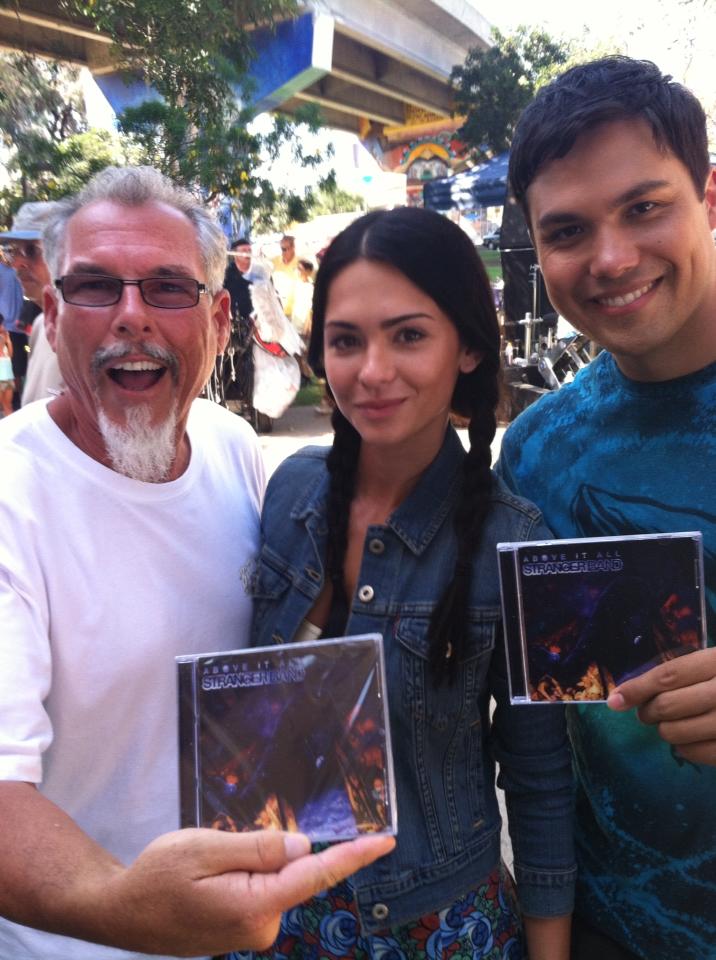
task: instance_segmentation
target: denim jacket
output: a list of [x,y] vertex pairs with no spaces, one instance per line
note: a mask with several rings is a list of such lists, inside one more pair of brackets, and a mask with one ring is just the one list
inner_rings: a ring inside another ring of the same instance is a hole
[[[465,453],[457,433],[449,428],[442,448],[413,491],[384,524],[368,527],[356,593],[350,604],[346,634],[380,632],[384,638],[390,720],[397,788],[398,845],[391,854],[352,877],[364,933],[372,933],[444,908],[484,881],[500,860],[500,817],[495,791],[495,760],[500,764],[500,784],[506,791],[521,910],[532,916],[555,916],[571,912],[575,871],[572,840],[572,779],[563,708],[557,705],[509,706],[503,648],[496,542],[549,538],[538,508],[510,493],[496,477],[482,544],[474,555],[469,618],[469,641],[455,684],[436,686],[429,677],[427,634],[431,612],[452,574],[456,552],[453,515],[461,483],[461,468]],[[257,646],[291,641],[323,587],[327,524],[325,514],[328,485],[325,448],[309,447],[285,460],[268,485],[262,520],[263,543],[256,577],[252,643]],[[490,695],[497,703],[491,720]]]

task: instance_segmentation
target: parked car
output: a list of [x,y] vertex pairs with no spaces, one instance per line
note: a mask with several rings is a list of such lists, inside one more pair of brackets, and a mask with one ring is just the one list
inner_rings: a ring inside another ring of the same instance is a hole
[[485,235],[482,240],[482,245],[488,249],[495,250],[499,249],[500,241],[500,228],[497,229]]

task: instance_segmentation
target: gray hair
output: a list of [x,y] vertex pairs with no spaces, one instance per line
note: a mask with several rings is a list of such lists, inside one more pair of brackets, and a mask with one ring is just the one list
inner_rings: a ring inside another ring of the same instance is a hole
[[167,177],[154,168],[147,166],[109,167],[95,175],[80,192],[57,202],[55,211],[43,229],[44,255],[53,277],[57,277],[64,250],[68,222],[75,213],[94,202],[109,201],[131,207],[152,203],[162,203],[172,207],[184,214],[194,226],[206,277],[206,282],[210,293],[214,294],[222,289],[226,265],[227,243],[225,235],[213,217],[188,190],[177,186]]
[[51,201],[35,201],[23,203],[13,217],[12,231],[38,231],[38,240],[44,228],[50,219],[59,212],[60,203]]

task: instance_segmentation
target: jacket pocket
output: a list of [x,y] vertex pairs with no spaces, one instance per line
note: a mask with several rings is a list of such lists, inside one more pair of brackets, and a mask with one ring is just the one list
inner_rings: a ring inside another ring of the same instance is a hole
[[275,641],[272,625],[275,621],[278,613],[287,597],[287,593],[292,582],[291,571],[280,558],[264,546],[256,562],[255,572],[252,585],[253,613],[252,631],[253,645],[268,645]]

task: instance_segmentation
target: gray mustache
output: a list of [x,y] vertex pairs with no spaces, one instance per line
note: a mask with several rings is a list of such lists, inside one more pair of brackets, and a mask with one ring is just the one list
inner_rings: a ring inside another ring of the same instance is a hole
[[112,347],[100,348],[94,353],[91,363],[92,373],[97,374],[111,361],[121,360],[130,355],[141,355],[164,364],[169,370],[174,384],[178,381],[179,362],[175,354],[155,344],[140,341],[136,345],[126,344],[118,344]]

